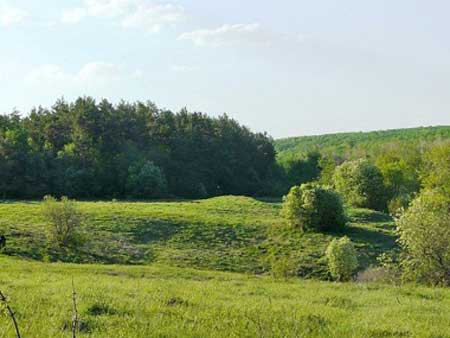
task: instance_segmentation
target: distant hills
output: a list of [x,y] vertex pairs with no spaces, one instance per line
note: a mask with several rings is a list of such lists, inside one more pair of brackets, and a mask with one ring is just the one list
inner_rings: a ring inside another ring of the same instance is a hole
[[355,150],[364,151],[369,151],[389,143],[398,143],[419,144],[423,142],[427,143],[445,140],[450,140],[450,126],[434,126],[432,127],[423,127],[364,132],[337,133],[312,136],[303,136],[278,139],[274,142],[276,150],[279,156],[283,156],[294,153],[304,153],[316,150],[325,153],[333,153],[336,155],[344,155]]

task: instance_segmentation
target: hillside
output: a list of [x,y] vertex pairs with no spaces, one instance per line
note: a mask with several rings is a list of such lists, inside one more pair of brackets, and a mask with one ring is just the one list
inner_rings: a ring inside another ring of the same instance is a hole
[[45,223],[39,202],[5,202],[0,204],[0,232],[6,235],[8,242],[4,254],[44,261],[59,261],[84,263],[133,264],[163,263],[174,266],[201,268],[235,272],[266,273],[282,258],[287,259],[297,267],[296,275],[304,277],[328,278],[326,264],[323,257],[326,247],[333,237],[347,235],[354,241],[360,254],[360,270],[372,264],[380,253],[392,249],[395,244],[392,220],[383,214],[363,209],[349,210],[350,222],[342,233],[302,233],[285,227],[280,214],[281,202],[274,200],[259,200],[246,197],[226,196],[211,199],[173,202],[78,202],[79,207],[86,215],[84,230],[87,240],[86,244],[75,251],[63,251],[46,247]]
[[[399,287],[374,284],[334,283],[301,280],[275,281],[271,278],[228,273],[195,271],[191,269],[171,268],[159,265],[144,267],[56,264],[48,264],[0,257],[0,285],[3,292],[10,296],[10,303],[16,313],[24,337],[71,337],[70,329],[72,312],[72,277],[76,289],[80,321],[80,337],[104,338],[115,337],[138,338],[181,338],[208,337],[213,338],[288,337],[320,338],[329,337],[340,338],[393,337],[428,338],[448,337],[450,302],[450,290],[446,289],[405,286]],[[0,338],[14,337],[12,326],[7,316],[0,316]]]
[[450,139],[450,126],[437,126],[435,127],[425,127],[365,132],[341,133],[311,136],[307,136],[293,137],[275,140],[275,148],[279,155],[282,156],[288,153],[304,153],[309,151],[316,150],[323,152],[332,153],[335,155],[342,155],[349,151],[356,149],[369,151],[384,144],[395,142],[413,144],[417,144],[424,142],[436,141],[446,139]]

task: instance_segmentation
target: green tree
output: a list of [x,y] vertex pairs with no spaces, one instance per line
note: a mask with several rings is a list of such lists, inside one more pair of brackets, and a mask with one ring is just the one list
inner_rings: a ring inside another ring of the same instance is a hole
[[355,271],[358,266],[357,254],[353,244],[348,237],[343,237],[339,239],[333,239],[328,246],[326,252],[326,256],[328,263],[330,273],[332,277],[339,281],[346,281],[350,280],[353,276]]
[[399,236],[399,242],[403,250],[403,265],[405,269],[405,277],[419,281],[434,284],[450,285],[450,197],[435,190],[424,190],[412,203],[406,212],[397,220],[397,229]]
[[167,182],[161,169],[152,162],[146,162],[143,164],[136,163],[129,168],[129,174],[127,182],[127,187],[132,197],[139,198],[159,198],[165,196],[167,193]]
[[429,150],[424,153],[424,160],[423,167],[421,171],[421,178],[423,187],[431,189],[437,189],[446,194],[450,194],[450,142],[446,142],[435,145]]
[[378,168],[367,160],[360,159],[353,161],[348,161],[337,167],[333,177],[336,190],[341,194],[347,203],[355,207],[360,207],[373,209],[382,211],[386,209],[386,189],[385,191],[383,176]]
[[328,230],[334,230],[345,225],[346,219],[342,202],[339,195],[335,191],[328,187],[324,187],[313,183],[309,183],[299,186],[295,186],[291,188],[289,193],[284,197],[282,213],[289,225],[295,228],[298,228],[304,231],[311,230],[325,231]]

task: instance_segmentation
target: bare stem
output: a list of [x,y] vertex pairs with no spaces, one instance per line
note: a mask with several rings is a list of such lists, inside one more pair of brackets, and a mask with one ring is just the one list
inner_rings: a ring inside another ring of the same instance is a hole
[[0,301],[4,303],[7,310],[11,318],[15,329],[16,335],[17,338],[21,338],[20,332],[17,321],[15,317],[15,313],[14,312],[8,303],[6,296],[0,291]]
[[77,304],[77,296],[74,284],[74,280],[72,276],[72,294],[73,308],[72,327],[72,338],[76,338],[76,333],[78,330],[79,322]]

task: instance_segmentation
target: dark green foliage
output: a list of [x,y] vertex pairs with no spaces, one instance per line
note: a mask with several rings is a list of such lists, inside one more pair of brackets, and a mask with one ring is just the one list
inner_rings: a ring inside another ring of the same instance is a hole
[[295,156],[293,155],[281,158],[278,162],[284,172],[285,177],[288,190],[292,185],[299,185],[316,180],[319,176],[321,171],[319,163],[321,156],[318,152],[309,152],[305,155]]
[[270,138],[265,134],[256,134],[225,115],[213,119],[201,113],[190,113],[185,110],[175,113],[157,108],[154,104],[138,102],[133,104],[122,102],[114,106],[106,100],[98,102],[88,97],[77,99],[73,104],[60,100],[51,109],[37,108],[24,118],[17,113],[0,117],[0,198],[40,198],[46,194],[86,199],[122,197],[145,198],[158,198],[167,195],[186,197],[204,197],[225,194],[243,194],[248,195],[267,194],[271,192],[270,182],[275,169],[275,152]]
[[127,191],[129,191],[130,196],[136,198],[159,198],[164,196],[167,192],[167,182],[162,170],[151,162],[146,162],[143,164],[135,164],[129,167],[129,175],[127,181]]
[[310,230],[326,231],[329,230],[336,230],[345,225],[346,219],[342,202],[339,195],[335,191],[330,188],[311,183],[292,187],[288,195],[284,199],[283,208],[282,213],[291,226],[305,231]]
[[355,207],[369,208],[376,210],[386,210],[386,191],[384,186],[383,177],[378,168],[366,160],[361,159],[354,161],[348,161],[337,167],[333,178],[336,189],[343,197],[346,202]]

